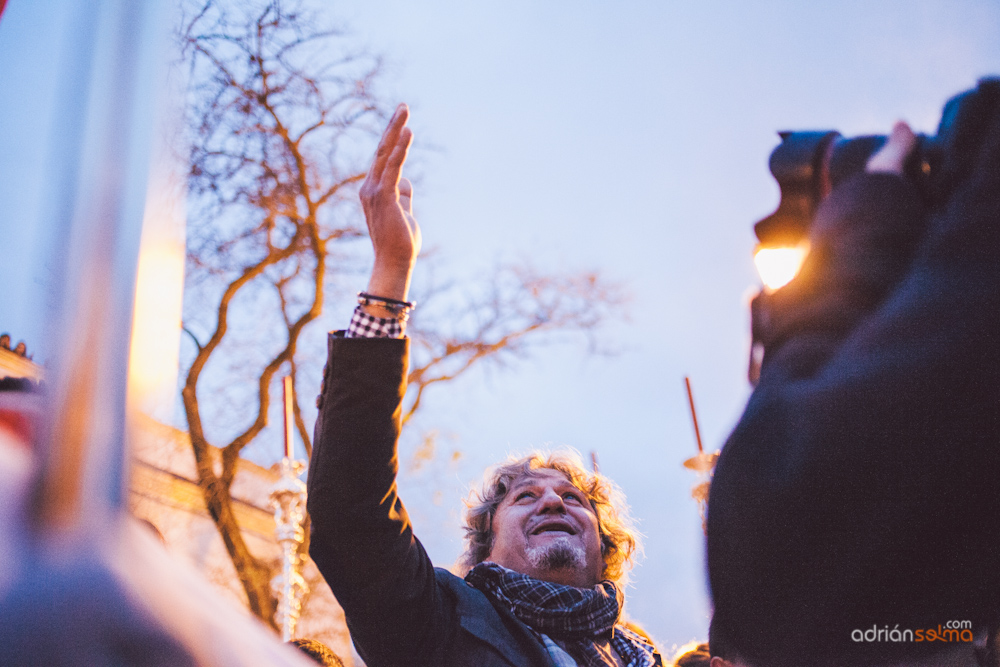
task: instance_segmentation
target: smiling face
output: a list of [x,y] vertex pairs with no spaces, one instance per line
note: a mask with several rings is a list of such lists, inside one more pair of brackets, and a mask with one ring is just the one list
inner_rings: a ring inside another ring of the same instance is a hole
[[601,580],[604,569],[598,518],[587,498],[563,472],[542,467],[516,479],[497,508],[492,520],[493,542],[488,559],[500,565],[538,579],[580,587],[592,587]]

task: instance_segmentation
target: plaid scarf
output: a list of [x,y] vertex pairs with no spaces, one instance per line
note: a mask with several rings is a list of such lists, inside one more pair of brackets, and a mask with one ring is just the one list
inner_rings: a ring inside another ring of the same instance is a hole
[[473,586],[509,609],[513,615],[528,626],[552,654],[546,640],[550,637],[583,667],[602,667],[615,664],[600,652],[596,639],[610,636],[610,643],[628,667],[652,667],[660,663],[654,648],[634,633],[616,624],[622,611],[623,596],[612,581],[603,581],[593,588],[578,588],[539,580],[490,562],[484,562],[475,566],[464,579]]

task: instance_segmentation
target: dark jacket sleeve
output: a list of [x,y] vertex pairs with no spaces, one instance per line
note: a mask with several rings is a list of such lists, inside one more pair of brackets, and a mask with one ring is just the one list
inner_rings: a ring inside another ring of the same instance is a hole
[[451,609],[441,598],[431,561],[415,536],[397,492],[395,478],[397,471],[396,444],[400,428],[400,407],[405,388],[408,348],[407,339],[350,339],[331,335],[308,479],[308,508],[311,518],[310,554],[343,608],[355,644],[369,667],[402,664],[432,664],[433,656],[447,640]]
[[857,643],[852,630],[935,628],[946,619],[970,620],[980,628],[997,621],[1000,608],[1000,504],[996,478],[1000,455],[1000,222],[1000,108],[990,130],[976,146],[968,174],[940,208],[925,214],[913,188],[896,177],[864,175],[835,192],[818,214],[812,255],[801,277],[769,299],[765,358],[759,383],[720,457],[711,491],[707,528],[708,569],[715,610],[714,624],[753,664],[862,664],[881,655],[889,659],[949,646],[941,643]]

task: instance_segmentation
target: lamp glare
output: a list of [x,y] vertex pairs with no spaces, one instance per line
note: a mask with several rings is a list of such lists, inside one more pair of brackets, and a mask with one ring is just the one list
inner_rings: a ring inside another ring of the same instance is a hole
[[798,272],[808,251],[807,246],[801,245],[793,247],[759,248],[755,254],[754,261],[758,272],[766,288],[770,290],[776,290],[783,286],[793,279]]

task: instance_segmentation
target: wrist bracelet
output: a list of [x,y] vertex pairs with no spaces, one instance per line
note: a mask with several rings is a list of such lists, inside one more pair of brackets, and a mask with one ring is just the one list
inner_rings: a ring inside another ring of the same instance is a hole
[[415,302],[404,301],[370,294],[363,292],[358,292],[358,303],[361,305],[373,305],[380,306],[392,312],[397,315],[401,313],[405,316],[416,307]]

